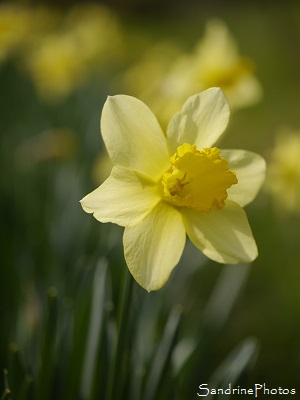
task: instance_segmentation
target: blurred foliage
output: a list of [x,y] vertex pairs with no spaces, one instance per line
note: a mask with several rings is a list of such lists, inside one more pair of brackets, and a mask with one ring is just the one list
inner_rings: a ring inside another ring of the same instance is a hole
[[[256,64],[256,75],[263,88],[263,97],[255,106],[234,111],[222,148],[244,148],[258,152],[272,162],[275,144],[278,153],[290,158],[286,146],[288,135],[284,133],[278,146],[276,136],[282,126],[291,129],[299,139],[300,118],[299,109],[300,80],[299,76],[300,8],[297,2],[264,4],[248,2],[213,3],[217,8],[191,2],[176,15],[177,4],[168,13],[131,14],[130,10],[140,8],[134,0],[117,4],[124,12],[92,4],[88,7],[64,1],[64,9],[20,6],[14,3],[0,4],[0,127],[1,205],[0,370],[4,372],[0,387],[2,398],[25,399],[41,398],[88,399],[100,398],[111,381],[109,369],[120,324],[118,312],[126,267],[123,257],[121,228],[100,224],[82,212],[78,201],[94,188],[95,165],[103,151],[99,131],[99,117],[106,95],[125,91],[124,77],[147,58],[158,67],[158,75],[183,54],[194,54],[197,42],[203,37],[208,20],[215,17],[224,21],[237,43],[241,53]],[[300,334],[299,205],[292,210],[278,206],[278,192],[268,191],[268,185],[247,211],[260,252],[259,258],[250,266],[221,266],[208,261],[188,244],[181,261],[167,285],[157,293],[147,293],[134,284],[125,332],[129,350],[120,367],[124,373],[119,389],[131,399],[193,398],[200,383],[209,382],[225,385],[228,380],[246,385],[264,381],[270,386],[293,387],[297,386],[300,364]],[[153,69],[148,67],[144,80],[157,82]],[[160,65],[151,55],[156,50],[163,61]],[[152,2],[153,11],[162,3]],[[299,178],[292,184],[299,190]]]

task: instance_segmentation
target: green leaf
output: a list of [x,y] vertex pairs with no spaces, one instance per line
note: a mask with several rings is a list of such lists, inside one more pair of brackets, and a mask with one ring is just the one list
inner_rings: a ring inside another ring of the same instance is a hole
[[161,343],[160,344],[155,355],[146,385],[145,392],[143,398],[145,400],[155,400],[156,398],[162,382],[167,373],[170,362],[171,355],[174,348],[176,342],[176,338],[182,314],[182,306],[174,306],[170,313],[168,320],[165,327]]
[[103,320],[103,315],[105,307],[105,292],[106,284],[107,260],[103,258],[99,260],[99,261],[96,267],[94,278],[91,310],[86,347],[82,376],[81,393],[83,397],[90,399],[93,389],[93,384],[96,378],[99,382],[100,376],[97,376],[98,373],[97,368],[97,362],[96,357],[98,356],[100,344]]
[[[229,384],[234,385],[245,371],[253,365],[257,357],[259,346],[257,340],[254,338],[247,338],[237,346],[236,346],[215,371],[212,375],[208,387],[215,388],[227,388]],[[216,398],[223,398],[222,393]],[[211,399],[214,397],[211,395],[206,398]]]

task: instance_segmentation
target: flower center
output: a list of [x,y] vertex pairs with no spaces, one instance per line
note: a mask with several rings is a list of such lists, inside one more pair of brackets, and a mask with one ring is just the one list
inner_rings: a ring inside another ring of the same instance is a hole
[[211,148],[205,148],[198,150],[196,146],[186,143],[178,147],[177,151],[170,159],[171,167],[162,175],[163,194],[164,200],[176,206],[184,206],[204,212],[209,212],[213,207],[222,208],[225,204],[225,200],[227,197],[227,189],[238,182],[235,173],[228,169],[228,162],[224,158],[220,157],[220,151],[217,147]]
[[251,64],[250,60],[242,59],[238,62],[232,63],[231,62],[221,67],[215,65],[215,60],[213,60],[213,63],[208,63],[204,69],[203,68],[202,73],[198,80],[205,81],[207,87],[211,87],[216,86],[221,87],[225,90],[229,90],[244,76],[248,75],[254,70],[254,66]]

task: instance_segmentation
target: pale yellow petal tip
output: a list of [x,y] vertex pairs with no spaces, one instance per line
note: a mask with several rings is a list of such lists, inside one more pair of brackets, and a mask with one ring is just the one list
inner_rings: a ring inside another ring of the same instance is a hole
[[140,276],[134,274],[129,267],[129,265],[127,264],[129,271],[136,282],[144,289],[149,293],[152,292],[157,291],[163,288],[169,279],[170,278],[170,274],[168,277],[161,281],[151,279],[150,282],[145,280]]
[[228,99],[225,93],[221,87],[211,87],[201,92],[194,94],[187,99],[185,103],[186,104],[188,104],[192,99],[197,98],[202,98],[202,101],[204,101],[205,97],[206,96],[210,95],[219,96],[223,97],[224,101],[229,105]]
[[204,254],[210,259],[220,264],[236,265],[243,264],[248,264],[253,262],[257,259],[258,255],[256,244],[255,245],[255,249],[253,249],[253,253],[251,254],[246,254],[238,256],[228,255],[222,255],[220,254],[216,255],[215,253],[211,254],[211,252],[206,249],[203,250],[203,254]]
[[250,256],[248,257],[243,258],[237,262],[237,264],[241,264],[245,263],[248,264],[253,262],[257,259],[259,254],[258,255],[258,251],[256,247],[256,252]]
[[84,211],[91,214],[92,213],[96,210],[94,210],[85,205],[84,202],[85,198],[82,199],[78,202],[81,204],[81,205]]
[[[251,152],[256,158],[256,162],[260,164],[260,169],[262,173],[265,173],[267,168],[267,163],[264,157],[257,153],[253,153]],[[249,151],[248,153],[250,153]]]
[[214,87],[209,88],[205,91],[214,91],[219,92],[225,95],[224,91],[221,89],[221,87],[214,86]]
[[106,101],[112,101],[114,100],[122,97],[126,97],[130,98],[133,97],[128,95],[122,94],[119,94],[115,95],[108,95],[106,99]]
[[258,257],[259,254],[258,251],[257,245],[255,240],[253,236],[252,239],[252,251],[250,251],[250,244],[249,247],[249,253],[245,258],[241,258],[241,260],[239,260],[239,263],[251,263],[255,261]]
[[257,189],[257,193],[258,193],[265,181],[267,172],[267,163],[265,159],[261,156],[259,154],[255,153],[255,155],[257,159],[255,163],[253,165],[253,169],[256,168],[256,179],[259,180],[259,184]]
[[106,105],[112,102],[115,96],[108,95],[106,98],[104,106],[102,110],[102,113],[105,106]]
[[163,288],[169,279],[171,277],[169,276],[168,275],[167,279],[161,282],[154,282],[147,285],[142,285],[142,284],[138,282],[148,293],[152,292],[157,291]]
[[141,287],[145,289],[148,293],[158,291],[160,290],[166,285],[170,278],[172,274],[172,273],[178,264],[179,263],[179,259],[178,261],[174,267],[169,275],[161,277],[151,277],[153,278],[149,281],[151,282],[143,282],[143,280],[134,278]]
[[[107,105],[115,101],[115,98],[119,96],[117,95],[108,95],[106,98],[106,100],[104,106],[104,108],[106,104]],[[103,110],[102,111],[103,113]]]
[[[161,289],[165,286],[171,275],[166,276],[162,279],[153,276],[149,279],[146,278],[137,274],[132,270],[128,264],[127,260],[126,259],[127,266],[129,270],[129,271],[136,282],[144,289],[149,293],[152,292],[157,291]],[[176,265],[177,265],[179,261],[178,261]]]
[[217,93],[222,96],[228,101],[227,97],[223,89],[220,87],[214,86],[216,87],[211,87],[202,92],[199,93],[199,94],[207,92],[211,92],[211,93],[215,92],[217,95]]

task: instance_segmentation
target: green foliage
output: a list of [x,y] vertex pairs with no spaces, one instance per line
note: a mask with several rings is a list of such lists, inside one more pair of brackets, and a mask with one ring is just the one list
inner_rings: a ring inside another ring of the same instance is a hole
[[[121,228],[100,224],[82,211],[79,200],[97,186],[90,173],[102,149],[99,132],[99,116],[106,96],[119,91],[116,85],[118,74],[142,53],[152,38],[173,37],[175,41],[191,49],[210,11],[206,9],[191,15],[167,21],[143,19],[123,18],[127,37],[126,58],[94,74],[57,103],[49,102],[39,97],[28,73],[23,68],[17,55],[13,54],[0,65],[0,127],[0,198],[1,220],[0,233],[1,255],[0,304],[1,325],[0,337],[0,400],[42,399],[87,400],[116,398],[138,400],[194,398],[199,384],[205,382],[218,387],[230,383],[252,384],[256,378],[262,381],[270,380],[270,385],[295,386],[298,378],[299,358],[299,255],[298,242],[299,216],[277,216],[270,198],[264,194],[247,210],[260,251],[260,256],[254,265],[224,266],[209,263],[188,243],[181,261],[167,285],[160,292],[147,294],[134,282],[126,282],[127,269],[123,257]],[[300,127],[299,102],[300,82],[298,76],[299,60],[295,55],[299,46],[298,13],[291,7],[254,8],[235,8],[220,9],[218,15],[229,23],[243,49],[255,59],[264,89],[264,100],[254,108],[240,111],[233,115],[230,128],[232,135],[225,139],[224,147],[243,146],[267,156],[277,127],[280,123]]]

